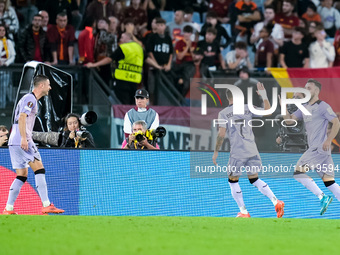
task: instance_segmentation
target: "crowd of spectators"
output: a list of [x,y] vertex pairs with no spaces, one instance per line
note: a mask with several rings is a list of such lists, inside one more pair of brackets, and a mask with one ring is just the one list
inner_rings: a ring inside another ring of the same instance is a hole
[[[195,53],[203,53],[203,57],[198,66],[202,64],[208,67],[210,71],[232,69],[237,70],[245,66],[249,68],[286,67],[314,68],[340,66],[340,1],[330,0],[309,0],[305,1],[283,0],[215,0],[205,1],[185,0],[179,1],[149,0],[64,0],[46,1],[0,0],[0,34],[1,58],[0,65],[9,65],[13,63],[24,63],[35,60],[54,65],[86,65],[97,68],[105,82],[122,87],[120,79],[125,77],[114,75],[115,68],[127,60],[126,54],[135,54],[129,50],[119,51],[118,57],[116,51],[124,40],[120,38],[125,35],[128,39],[125,43],[132,41],[140,45],[144,50],[143,62],[148,64],[138,66],[143,68],[143,78],[137,87],[144,87],[148,89],[152,99],[154,91],[146,78],[162,71],[176,87],[182,95],[186,95],[190,88],[183,79],[184,74],[180,71],[192,65]],[[9,77],[1,78],[2,92],[10,81]],[[103,65],[92,64],[104,59],[111,59],[112,63],[107,62]],[[198,79],[203,76],[200,72],[190,71]],[[117,96],[124,103],[130,103],[123,99],[126,95]],[[129,94],[134,94],[136,86],[132,87]],[[6,35],[2,36],[1,28],[5,28]],[[170,12],[172,20],[165,18]],[[139,79],[125,81],[136,83]],[[1,71],[0,76],[6,76]],[[0,106],[5,107],[3,101]]]

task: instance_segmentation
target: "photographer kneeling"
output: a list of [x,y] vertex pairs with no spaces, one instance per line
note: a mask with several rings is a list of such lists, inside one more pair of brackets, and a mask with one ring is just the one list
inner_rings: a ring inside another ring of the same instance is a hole
[[157,148],[156,147],[156,141],[155,139],[151,140],[148,140],[145,135],[145,134],[147,130],[147,125],[145,121],[140,120],[133,123],[132,128],[132,132],[126,140],[127,144],[125,145],[124,149],[139,149],[137,150],[146,149],[159,149]]
[[62,135],[62,142],[60,147],[86,148],[94,148],[95,146],[94,140],[92,134],[84,128],[85,127],[80,126],[80,116],[76,114],[72,113],[71,113],[66,116],[65,120],[65,124],[64,131]]

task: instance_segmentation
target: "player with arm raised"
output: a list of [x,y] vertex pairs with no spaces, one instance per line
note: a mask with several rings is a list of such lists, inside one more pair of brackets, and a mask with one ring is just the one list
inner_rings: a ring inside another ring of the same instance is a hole
[[[250,183],[257,187],[259,191],[270,199],[274,205],[279,219],[284,215],[284,202],[277,199],[276,197],[267,184],[262,180],[258,178],[258,173],[261,169],[262,162],[255,142],[255,138],[251,126],[246,124],[252,119],[253,115],[249,110],[248,105],[245,105],[245,113],[242,115],[233,115],[233,95],[230,90],[227,90],[227,99],[230,105],[221,111],[218,118],[226,121],[228,123],[220,125],[217,137],[216,145],[213,157],[214,164],[217,165],[216,160],[218,156],[218,152],[224,140],[227,131],[230,142],[230,156],[228,164],[228,177],[232,195],[241,210],[237,215],[237,217],[251,217],[245,206],[241,189],[238,182],[240,176],[243,170],[246,170]],[[262,83],[258,82],[257,85],[257,93],[261,96],[264,103],[264,109],[266,110],[270,109],[270,104],[267,97],[266,91]]]
[[9,149],[12,165],[16,172],[17,176],[11,185],[6,206],[2,214],[17,214],[14,210],[14,203],[22,187],[27,179],[28,171],[28,166],[30,166],[34,172],[36,186],[43,205],[42,209],[42,213],[62,213],[65,211],[57,208],[49,201],[45,176],[45,170],[41,160],[40,154],[32,139],[32,133],[36,117],[38,100],[42,97],[48,95],[50,88],[51,90],[50,82],[47,76],[43,75],[38,75],[34,78],[33,83],[34,87],[32,92],[23,96],[18,103],[16,108],[14,122],[9,140]]
[[[311,177],[306,174],[309,170],[315,170],[322,179],[326,187],[333,193],[336,198],[340,201],[340,188],[334,179],[334,164],[331,155],[331,143],[339,131],[340,124],[337,116],[332,109],[326,102],[319,100],[319,94],[321,90],[321,83],[313,79],[309,79],[304,87],[311,92],[311,97],[308,103],[303,106],[312,114],[310,115],[304,115],[300,109],[291,114],[287,112],[284,117],[285,119],[304,120],[307,136],[309,149],[302,155],[297,164],[294,173],[294,178],[317,196],[320,200],[321,209],[319,215],[323,215],[334,198],[324,194]],[[327,127],[330,121],[332,124],[332,128],[327,138]],[[290,124],[288,120],[286,124]]]

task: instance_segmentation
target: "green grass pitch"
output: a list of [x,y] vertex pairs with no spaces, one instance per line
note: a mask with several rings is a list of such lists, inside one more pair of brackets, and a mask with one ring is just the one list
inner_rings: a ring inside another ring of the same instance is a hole
[[294,219],[252,218],[248,219],[234,218],[184,217],[135,217],[87,216],[38,216],[14,215],[8,216],[0,215],[0,255],[63,255],[67,254],[74,255],[88,254],[93,255],[99,254],[103,255],[142,254],[152,255],[167,254],[171,255],[180,254],[202,254],[206,255],[225,254],[262,254],[307,254],[311,255],[318,254],[340,254],[340,220],[310,219]]

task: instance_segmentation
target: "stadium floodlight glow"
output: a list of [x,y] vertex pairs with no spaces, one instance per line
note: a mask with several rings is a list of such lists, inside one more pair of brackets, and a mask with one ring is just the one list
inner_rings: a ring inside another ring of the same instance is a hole
[[[311,99],[311,95],[310,91],[304,88],[291,87],[281,88],[281,115],[286,115],[287,108],[287,104],[294,105],[301,110],[304,115],[311,115],[311,113],[302,105],[307,102]],[[218,89],[226,89],[230,90],[233,96],[233,114],[237,115],[238,114],[242,115],[245,114],[245,110],[244,103],[245,102],[243,93],[241,89],[234,85],[228,84],[215,84],[214,87]],[[278,92],[277,88],[272,88],[272,105],[270,109],[266,110],[260,109],[256,109],[253,105],[252,94],[253,96],[253,90],[250,86],[247,91],[248,102],[248,107],[250,112],[256,115],[264,116],[274,113],[277,108],[278,104]],[[202,103],[201,106],[201,115],[207,115],[207,97],[204,93],[201,96]],[[306,96],[303,98],[287,98],[287,93],[301,93]]]

